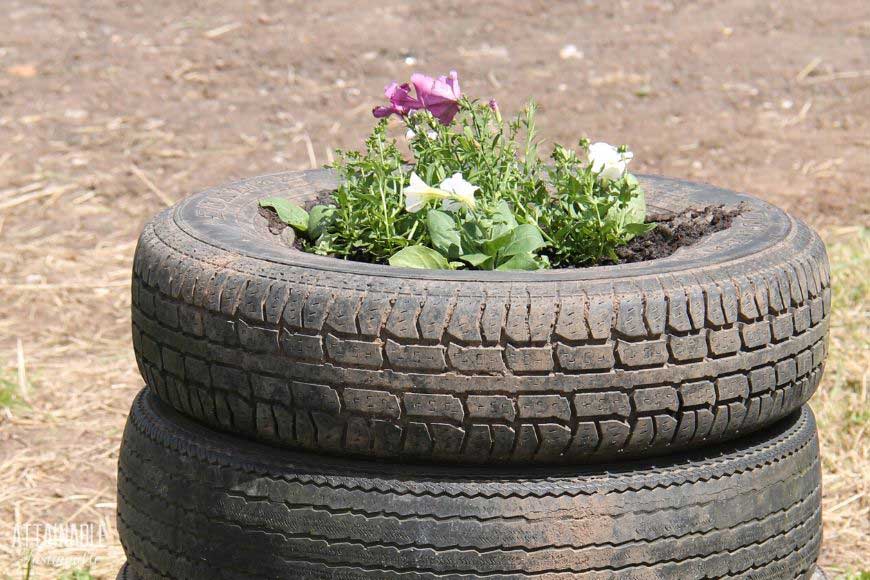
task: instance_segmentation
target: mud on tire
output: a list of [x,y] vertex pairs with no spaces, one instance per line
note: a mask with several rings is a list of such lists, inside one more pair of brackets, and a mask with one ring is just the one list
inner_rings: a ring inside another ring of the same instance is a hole
[[206,191],[157,216],[143,231],[136,253],[133,281],[133,338],[139,368],[152,391],[179,411],[213,427],[279,445],[339,454],[466,463],[590,463],[651,454],[663,454],[727,440],[760,429],[799,408],[817,388],[823,371],[830,304],[828,262],[822,242],[804,223],[757,199],[698,184],[652,177],[640,179],[656,212],[717,204],[744,207],[732,226],[664,259],[617,266],[525,273],[419,271],[343,261],[303,253],[281,245],[257,211],[256,199],[277,194],[302,199],[336,187],[330,173],[316,171],[265,176]]

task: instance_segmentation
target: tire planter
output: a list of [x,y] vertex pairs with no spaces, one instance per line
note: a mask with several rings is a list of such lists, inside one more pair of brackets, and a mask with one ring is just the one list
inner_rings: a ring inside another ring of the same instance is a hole
[[345,261],[298,252],[269,232],[255,202],[262,197],[282,195],[300,202],[336,187],[332,173],[311,170],[259,177],[198,193],[159,215],[145,227],[136,252],[133,280],[133,338],[138,365],[150,389],[178,411],[212,427],[274,444],[335,454],[460,463],[590,463],[674,452],[721,442],[761,429],[798,409],[818,387],[824,366],[830,299],[828,262],[821,239],[806,225],[759,199],[699,184],[656,177],[641,177],[649,204],[658,212],[720,204],[744,208],[732,226],[660,260],[615,266],[522,273],[423,271]]
[[133,578],[195,580],[298,578],[303,579],[429,579],[710,578],[714,577],[809,578],[814,570],[821,540],[820,465],[814,417],[807,406],[762,431],[719,446],[663,459],[626,462],[619,466],[512,467],[428,466],[334,458],[280,449],[222,434],[190,421],[144,390],[135,401],[124,435],[119,462],[118,528]]

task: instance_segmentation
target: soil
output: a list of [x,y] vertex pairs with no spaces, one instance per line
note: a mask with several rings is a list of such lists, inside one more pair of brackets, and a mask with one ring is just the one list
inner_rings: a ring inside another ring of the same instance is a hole
[[[656,223],[656,227],[645,234],[635,237],[627,244],[616,249],[619,261],[604,259],[597,263],[585,267],[631,263],[668,257],[681,247],[690,246],[705,236],[731,227],[732,219],[740,214],[741,208],[727,209],[723,206],[708,206],[704,208],[689,208],[677,214],[660,214],[648,216],[646,223]],[[286,242],[286,231],[289,226],[280,220],[276,212],[271,208],[259,207],[259,214],[268,220],[267,226],[271,234],[282,237],[282,242]],[[315,205],[329,203],[330,194],[326,192],[303,204],[306,211]],[[299,238],[292,235],[292,247],[303,252],[303,247]],[[362,259],[357,261],[370,262]]]
[[705,236],[726,229],[731,226],[733,219],[741,213],[740,208],[727,209],[723,206],[708,206],[702,209],[690,208],[673,215],[654,215],[647,218],[647,223],[657,223],[656,227],[648,232],[634,238],[627,244],[616,249],[619,261],[602,261],[600,265],[630,263],[663,258],[671,255],[679,248],[692,245]]

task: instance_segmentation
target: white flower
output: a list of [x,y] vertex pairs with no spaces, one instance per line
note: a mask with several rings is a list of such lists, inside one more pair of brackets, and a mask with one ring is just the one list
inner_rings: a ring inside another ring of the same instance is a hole
[[604,142],[598,142],[589,146],[588,151],[588,161],[591,166],[593,171],[599,174],[599,179],[604,182],[620,179],[625,173],[627,165],[633,157],[633,153],[629,151],[619,152],[617,148]]
[[405,199],[405,207],[408,212],[415,213],[420,210],[431,200],[440,199],[445,201],[445,210],[450,203],[450,209],[456,209],[461,203],[470,208],[474,208],[476,203],[474,197],[474,192],[477,188],[463,179],[460,173],[456,173],[451,177],[444,180],[439,188],[429,186],[413,171],[410,177],[410,185],[404,189]]
[[416,133],[410,127],[407,131],[405,136],[408,141],[412,140],[416,135]]
[[445,199],[442,203],[442,208],[446,211],[454,211],[459,209],[461,203],[469,208],[474,209],[476,205],[474,194],[478,187],[470,183],[463,178],[462,174],[457,172],[450,177],[442,181],[440,185],[441,189],[452,194],[451,199]]

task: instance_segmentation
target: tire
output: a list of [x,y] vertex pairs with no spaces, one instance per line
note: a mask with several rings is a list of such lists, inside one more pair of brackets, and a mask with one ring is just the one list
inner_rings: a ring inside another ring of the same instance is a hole
[[142,579],[218,580],[265,579],[443,579],[704,578],[715,577],[810,578],[821,542],[820,465],[814,417],[807,407],[764,431],[718,447],[665,459],[630,462],[617,466],[516,467],[425,466],[321,456],[272,448],[205,428],[180,415],[145,391],[135,401],[124,436],[119,460],[118,530],[133,576]]
[[125,562],[119,571],[118,576],[117,574],[116,580],[137,580],[136,576],[130,571],[129,565]]
[[798,409],[812,395],[822,376],[830,306],[829,270],[824,244],[808,226],[760,200],[703,185],[654,177],[641,178],[653,208],[663,212],[714,204],[744,207],[732,226],[666,258],[626,265],[528,273],[421,271],[345,261],[303,253],[280,244],[257,211],[258,198],[284,194],[301,200],[336,186],[330,174],[320,171],[280,174],[243,181],[194,195],[147,223],[136,250],[132,299],[133,339],[138,365],[149,388],[179,411],[210,426],[274,444],[335,454],[458,463],[590,463],[676,452],[723,441],[760,429]]

